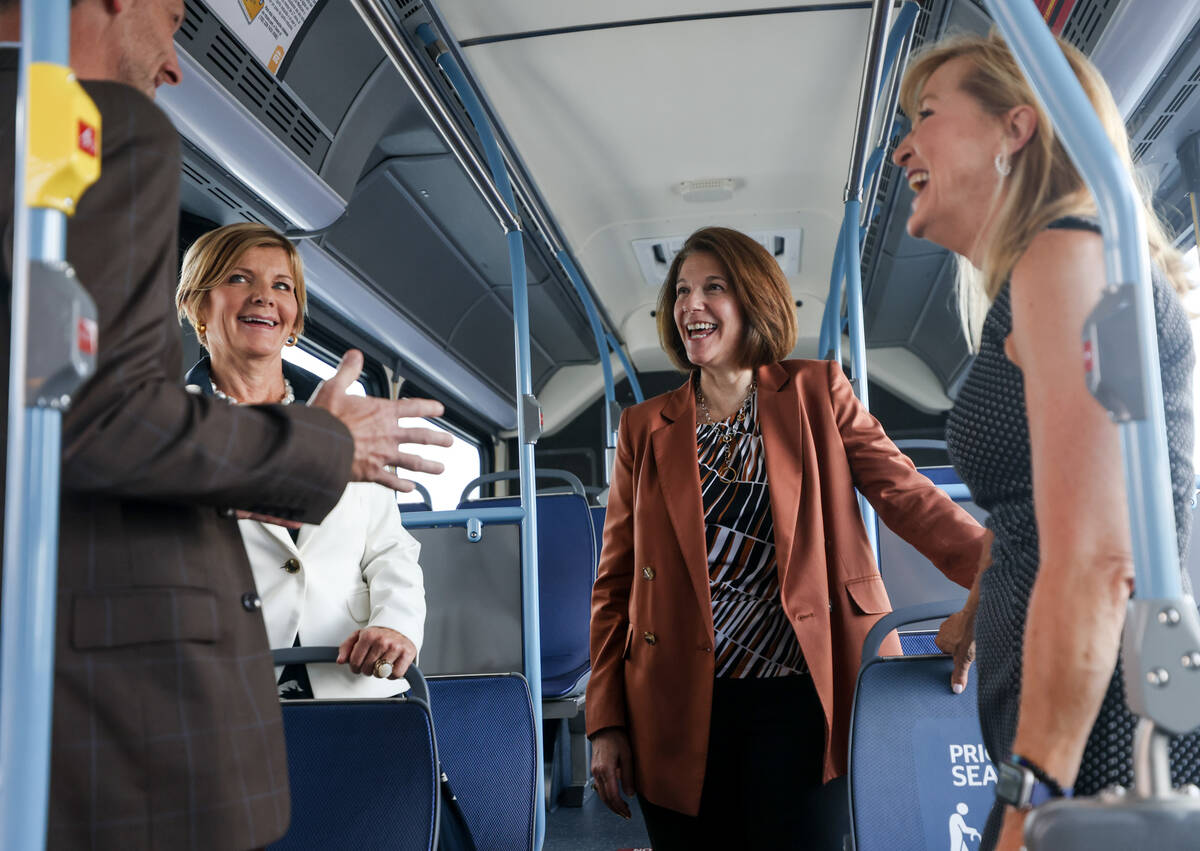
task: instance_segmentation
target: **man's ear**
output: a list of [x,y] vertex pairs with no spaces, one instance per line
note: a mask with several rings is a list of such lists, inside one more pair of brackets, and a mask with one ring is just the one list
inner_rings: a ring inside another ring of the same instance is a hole
[[1010,109],[1003,119],[1005,136],[1009,153],[1015,153],[1023,148],[1036,132],[1038,124],[1038,113],[1033,106],[1025,104]]

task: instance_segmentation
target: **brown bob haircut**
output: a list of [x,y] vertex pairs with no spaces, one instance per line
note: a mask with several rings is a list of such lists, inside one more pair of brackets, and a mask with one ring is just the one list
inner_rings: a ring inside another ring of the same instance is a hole
[[189,322],[201,344],[207,347],[206,334],[200,329],[201,320],[200,315],[208,292],[222,285],[247,251],[257,247],[281,248],[288,256],[298,310],[292,333],[297,337],[302,335],[307,304],[303,267],[298,251],[290,240],[270,227],[256,223],[237,223],[219,228],[202,235],[185,253],[175,302],[179,318]]
[[732,294],[742,308],[745,328],[739,359],[744,367],[754,368],[785,359],[797,344],[797,326],[792,295],[787,280],[775,258],[753,239],[740,231],[722,227],[705,227],[691,234],[675,257],[658,296],[656,315],[660,344],[675,367],[684,373],[693,370],[674,320],[675,291],[682,264],[689,256],[699,253],[710,253],[725,269]]

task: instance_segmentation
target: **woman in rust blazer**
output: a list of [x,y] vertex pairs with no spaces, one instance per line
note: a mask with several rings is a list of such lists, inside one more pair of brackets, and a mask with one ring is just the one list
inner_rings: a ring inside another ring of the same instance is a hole
[[[638,794],[654,849],[712,847],[817,848],[846,829],[820,804],[820,785],[845,772],[850,709],[864,636],[891,607],[866,536],[854,489],[868,497],[885,523],[958,583],[968,588],[987,553],[990,534],[920,474],[857,400],[837,363],[781,359],[795,346],[796,326],[791,291],[775,259],[744,233],[708,227],[692,235],[676,257],[658,299],[659,336],[670,358],[691,376],[681,388],[628,409],[622,418],[593,602],[587,716],[597,793],[613,811],[630,816],[619,787]],[[894,635],[883,652],[900,654]]]

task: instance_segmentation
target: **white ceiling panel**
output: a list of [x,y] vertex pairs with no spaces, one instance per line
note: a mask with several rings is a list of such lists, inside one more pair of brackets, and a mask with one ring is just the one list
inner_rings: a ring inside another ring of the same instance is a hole
[[[800,315],[802,334],[815,333],[836,241],[869,20],[868,8],[842,8],[594,30],[466,47],[467,59],[598,294],[628,340],[653,340],[648,308],[656,293],[642,279],[631,244],[633,239],[681,235],[710,223],[751,231],[800,227],[804,240],[799,272],[790,282],[804,305]],[[730,200],[702,203],[687,202],[676,189],[681,180],[732,178],[738,185]],[[549,16],[559,3],[458,4],[448,5],[465,18],[468,6],[498,7],[523,15],[534,7]],[[678,7],[683,3],[637,4],[642,16]]]
[[869,5],[861,0],[842,0],[832,3],[820,0],[689,0],[611,0],[584,2],[580,0],[443,0],[436,5],[458,41],[573,27],[591,26],[668,17],[754,12],[766,9]]

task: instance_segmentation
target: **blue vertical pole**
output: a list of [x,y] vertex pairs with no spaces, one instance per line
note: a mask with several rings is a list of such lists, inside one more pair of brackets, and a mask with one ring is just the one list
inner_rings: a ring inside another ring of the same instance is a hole
[[624,369],[636,402],[641,403],[645,398],[635,371],[631,363],[620,344],[612,334],[608,332],[607,337],[608,344],[612,351],[615,352],[621,362]]
[[[865,335],[862,301],[861,263],[859,244],[861,201],[851,197],[845,205],[842,246],[844,253],[843,269],[845,276],[853,384],[857,395],[864,408],[869,409]],[[877,560],[879,556],[877,522],[875,510],[860,492],[859,500],[868,539]],[[836,336],[840,340],[840,328]]]
[[[539,574],[537,558],[536,474],[534,444],[528,438],[531,428],[540,432],[540,423],[528,423],[526,419],[531,410],[524,400],[533,397],[526,265],[523,233],[517,228],[506,233],[509,252],[513,302],[517,394],[521,397],[518,406],[518,430],[521,503],[526,516],[521,528],[523,630],[524,634],[523,660],[534,709],[537,763],[534,848],[540,849],[545,839],[545,798],[543,772],[542,703],[540,641]],[[503,200],[515,217],[517,206],[505,162],[482,106],[453,56],[443,50],[435,59],[459,96],[478,133],[493,180]],[[436,35],[427,23],[417,28],[417,34],[427,46],[437,43]]]
[[11,304],[12,324],[9,370],[2,624],[0,628],[0,835],[4,849],[37,849],[45,846],[49,785],[49,758],[53,697],[61,413],[49,408],[29,407],[25,395],[30,261],[58,261],[65,258],[65,216],[58,211],[26,208],[24,178],[28,142],[30,62],[69,65],[69,0],[23,0],[14,173],[14,236]]

